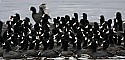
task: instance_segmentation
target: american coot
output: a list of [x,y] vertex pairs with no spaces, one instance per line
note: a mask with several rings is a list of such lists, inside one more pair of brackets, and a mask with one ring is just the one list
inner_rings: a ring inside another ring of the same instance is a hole
[[30,9],[32,12],[32,17],[36,23],[39,23],[42,19],[43,14],[40,14],[36,12],[36,8],[32,6]]
[[118,25],[117,24],[118,27],[118,31],[123,31],[122,26],[123,21],[122,20],[122,16],[120,12],[117,12],[116,14],[116,18],[118,22],[117,21]]
[[5,49],[3,53],[3,58],[8,59],[17,59],[25,57],[24,56],[23,54],[18,52],[12,51],[7,52]]
[[[32,17],[36,23],[42,22],[41,21],[43,17],[45,18],[47,18],[43,16],[47,16],[44,14],[47,14],[49,18],[50,18],[50,17],[46,11],[46,3],[45,5],[44,3],[40,5],[39,8],[39,12],[37,14],[36,9],[36,8],[32,6],[30,9],[32,12]],[[43,18],[43,20],[44,20],[44,19]]]
[[7,40],[5,43],[5,47],[4,45],[5,48],[3,52],[3,58],[7,59],[7,58],[11,59],[22,58],[25,56],[23,54],[12,50],[11,45]]
[[[79,23],[78,18],[78,14],[76,13],[74,13],[74,18],[70,19],[70,16],[66,15],[65,16],[60,18],[61,17],[54,18],[54,29],[51,25],[52,24],[48,21],[49,17],[44,11],[45,7],[46,8],[45,4],[43,4],[38,7],[43,10],[40,10],[37,14],[35,7],[31,7],[30,9],[32,12],[32,16],[34,20],[36,23],[35,25],[31,26],[30,21],[30,19],[26,17],[24,20],[20,20],[20,18],[19,14],[16,14],[16,16],[11,17],[12,19],[11,21],[7,21],[8,28],[7,29],[4,33],[3,36],[0,36],[1,42],[0,40],[0,44],[6,43],[3,45],[3,49],[5,49],[3,52],[3,57],[6,58],[19,58],[24,56],[25,55],[34,57],[39,56],[46,57],[48,58],[62,56],[67,57],[71,57],[75,55],[79,55],[76,57],[80,57],[82,53],[83,54],[85,53],[90,55],[93,58],[104,57],[102,58],[107,57],[114,56],[117,50],[118,55],[122,55],[121,52],[124,53],[124,49],[123,51],[120,51],[117,49],[118,48],[114,46],[115,44],[121,46],[122,38],[122,37],[116,35],[113,30],[111,26],[112,22],[111,20],[107,21],[106,22],[103,15],[100,20],[100,26],[101,24],[100,28],[99,25],[96,21],[92,24],[88,21],[86,13],[83,13],[83,17],[80,21]],[[116,18],[116,19],[120,21],[115,23],[121,23],[120,16]],[[103,48],[97,50],[98,47],[102,47],[101,44],[103,44]],[[13,48],[16,48],[16,46],[21,46],[17,48],[19,49],[14,50]],[[0,51],[3,51],[1,47]],[[19,50],[21,52],[15,52]],[[53,28],[51,29],[50,29],[51,27]],[[112,52],[113,49],[113,54]],[[42,25],[41,23],[42,21]],[[40,50],[41,49],[43,50]]]
[[78,22],[78,13],[74,13],[74,17]]
[[102,25],[105,21],[105,19],[103,15],[101,15],[100,18],[100,26],[102,26]]
[[[114,55],[110,53],[105,50],[99,51],[96,50],[97,46],[97,43],[93,41],[91,44],[92,53],[91,51],[90,56],[93,58],[102,58],[100,57],[104,58],[109,57],[115,56]],[[105,43],[104,46],[106,46]],[[107,44],[107,43],[106,42],[106,44]]]

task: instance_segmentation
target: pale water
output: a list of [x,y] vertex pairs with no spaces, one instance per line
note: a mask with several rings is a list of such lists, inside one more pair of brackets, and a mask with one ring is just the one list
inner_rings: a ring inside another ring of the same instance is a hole
[[125,0],[0,0],[0,20],[5,21],[6,21],[10,18],[8,17],[15,14],[15,13],[19,13],[21,15],[21,19],[25,19],[23,18],[28,17],[30,18],[32,23],[34,22],[31,17],[31,11],[29,11],[29,9],[31,6],[35,6],[37,9],[38,11],[38,6],[42,3],[46,3],[48,8],[49,14],[52,16],[50,17],[64,16],[66,14],[70,15],[71,17],[73,13],[76,12],[79,14],[79,18],[81,18],[82,13],[84,13],[84,12],[88,14],[88,17],[89,21],[97,21],[98,23],[99,16],[103,14],[104,15],[106,19],[111,19],[109,18],[113,19],[115,17],[115,13],[119,11],[120,12],[122,13],[124,19],[125,17]]

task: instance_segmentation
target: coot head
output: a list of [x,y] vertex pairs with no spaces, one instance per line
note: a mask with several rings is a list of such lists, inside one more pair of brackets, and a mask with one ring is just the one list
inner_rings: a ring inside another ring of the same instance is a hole
[[20,20],[20,16],[17,12],[15,15],[16,15],[17,20]]
[[87,14],[85,13],[83,13],[83,19],[87,20]]
[[122,16],[120,12],[117,12],[116,14],[116,18],[117,20],[121,20],[122,18]]
[[36,12],[36,8],[32,6],[30,9],[35,15]]
[[100,25],[102,25],[104,23],[105,19],[103,15],[101,15],[100,18]]
[[74,16],[77,21],[78,19],[78,14],[76,13],[74,13]]

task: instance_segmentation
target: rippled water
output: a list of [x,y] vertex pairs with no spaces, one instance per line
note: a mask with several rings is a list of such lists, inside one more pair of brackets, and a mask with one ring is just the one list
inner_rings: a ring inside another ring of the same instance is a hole
[[[31,19],[31,11],[29,11],[30,6],[34,6],[37,7],[38,10],[38,6],[42,3],[46,3],[48,8],[49,8],[49,13],[52,17],[63,16],[66,14],[69,14],[71,17],[73,13],[76,12],[80,15],[84,12],[86,12],[88,15],[88,19],[91,21],[99,21],[98,19],[101,14],[102,14],[107,18],[105,19],[114,18],[115,16],[115,14],[118,10],[119,11],[122,13],[124,19],[125,13],[125,0],[0,0],[0,20],[4,21],[8,20],[8,17],[15,14],[15,13],[19,13],[21,14],[21,18],[24,19],[24,17],[30,17]],[[79,16],[80,18],[82,17],[80,16]],[[32,21],[33,23],[33,20]]]

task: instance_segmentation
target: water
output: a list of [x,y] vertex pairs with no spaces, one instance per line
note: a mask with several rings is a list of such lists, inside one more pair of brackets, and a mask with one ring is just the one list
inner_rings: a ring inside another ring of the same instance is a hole
[[46,3],[49,11],[49,15],[50,13],[51,17],[64,16],[66,14],[70,15],[71,17],[73,13],[76,12],[80,15],[79,18],[83,17],[81,16],[83,12],[87,13],[88,15],[89,22],[90,21],[97,21],[98,23],[99,16],[103,14],[106,18],[107,19],[111,19],[109,18],[113,19],[115,17],[115,13],[119,11],[122,13],[123,17],[124,20],[125,12],[125,7],[124,9],[125,4],[125,0],[0,0],[0,20],[5,21],[7,21],[9,18],[9,16],[14,15],[16,13],[20,13],[22,19],[26,18],[24,17],[28,17],[30,18],[32,23],[34,23],[34,22],[31,17],[31,11],[29,11],[29,9],[31,6],[35,6],[38,10],[38,6],[42,3]]

